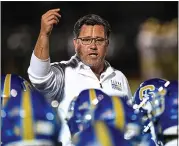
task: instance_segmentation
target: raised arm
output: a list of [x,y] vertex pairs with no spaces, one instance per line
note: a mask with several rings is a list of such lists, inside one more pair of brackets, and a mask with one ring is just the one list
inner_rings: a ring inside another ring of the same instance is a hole
[[53,9],[48,11],[43,15],[42,14],[41,23],[41,28],[39,36],[37,41],[35,47],[34,53],[36,57],[42,60],[47,60],[49,57],[49,37],[52,31],[54,25],[59,23],[59,19],[61,16],[58,12],[61,10],[59,9]]
[[54,25],[58,24],[59,20],[61,16],[58,12],[61,10],[59,9],[54,9],[47,11],[43,16],[42,14],[41,23],[41,27],[38,39],[36,43],[34,51],[33,51],[31,59],[29,69],[28,67],[28,72],[29,78],[31,82],[39,91],[43,93],[45,97],[52,100],[56,99],[56,100],[60,101],[60,97],[63,90],[64,80],[64,72],[60,65],[61,64],[50,65],[49,46],[49,38],[52,31]]

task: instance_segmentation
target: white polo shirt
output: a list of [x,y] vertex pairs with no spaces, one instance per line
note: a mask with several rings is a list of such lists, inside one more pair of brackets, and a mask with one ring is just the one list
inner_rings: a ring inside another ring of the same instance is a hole
[[[75,54],[69,61],[64,61],[60,62],[50,63],[50,59],[46,60],[41,60],[36,57],[33,52],[31,59],[30,65],[28,69],[29,78],[32,83],[37,89],[43,93],[45,97],[50,98],[52,100],[56,100],[60,102],[58,109],[60,115],[62,119],[65,119],[67,116],[69,106],[74,97],[78,96],[81,91],[87,89],[94,88],[99,89],[109,95],[123,96],[127,96],[133,102],[131,91],[128,82],[126,78],[122,72],[113,68],[106,61],[106,69],[100,76],[99,80],[92,71],[89,66],[86,65],[79,60]],[[67,65],[64,67],[62,67],[61,64]],[[63,139],[62,142],[65,145],[63,142]]]

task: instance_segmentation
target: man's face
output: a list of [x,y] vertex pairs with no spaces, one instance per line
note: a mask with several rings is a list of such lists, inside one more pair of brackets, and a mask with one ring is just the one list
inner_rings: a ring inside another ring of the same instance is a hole
[[[101,25],[97,25],[91,26],[93,25],[83,25],[81,28],[81,30],[78,39],[74,39],[74,42],[75,50],[78,55],[83,63],[92,67],[98,66],[103,62],[106,55],[108,43],[108,40],[106,40],[105,31],[103,26]],[[91,43],[90,42],[91,38],[94,38],[96,39],[93,39]]]

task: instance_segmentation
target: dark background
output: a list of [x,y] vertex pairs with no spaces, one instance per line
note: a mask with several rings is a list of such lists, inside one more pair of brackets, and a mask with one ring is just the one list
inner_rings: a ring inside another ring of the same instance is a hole
[[51,37],[50,51],[51,57],[51,62],[70,59],[71,54],[68,54],[68,48],[73,49],[69,41],[72,37],[73,27],[76,21],[81,17],[87,14],[92,13],[100,15],[110,23],[112,28],[112,35],[113,41],[111,44],[115,53],[106,59],[112,64],[110,65],[120,70],[130,79],[140,79],[141,75],[140,68],[140,62],[139,53],[136,44],[136,37],[139,31],[139,25],[149,18],[152,17],[159,19],[161,23],[163,22],[170,21],[174,18],[178,18],[178,2],[161,2],[163,1],[155,2],[140,2],[142,1],[135,2],[133,1],[129,2],[113,1],[115,2],[101,1],[96,2],[92,1],[90,2],[86,1],[82,2],[69,1],[65,2],[61,1],[54,1],[37,2],[33,1],[29,2],[7,2],[3,1],[1,4],[1,24],[2,36],[1,55],[2,59],[1,61],[2,73],[15,73],[20,75],[28,80],[27,70],[30,62],[30,58],[36,42],[40,28],[40,24],[41,16],[48,10],[54,8],[60,8],[62,17],[59,24],[54,28]]

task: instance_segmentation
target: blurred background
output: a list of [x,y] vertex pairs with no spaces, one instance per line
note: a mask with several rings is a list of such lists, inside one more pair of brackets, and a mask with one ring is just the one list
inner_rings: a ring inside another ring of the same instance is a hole
[[178,2],[176,1],[171,2],[163,1],[156,2],[154,1],[149,2],[133,1],[132,2],[126,1],[125,2],[117,1],[110,2],[106,1],[100,1],[96,2],[92,1],[75,2],[69,1],[64,2],[60,1],[48,2],[49,1],[42,2],[38,1],[24,2],[3,1],[1,4],[1,58],[1,68],[2,74],[11,73],[16,73],[28,80],[27,70],[30,62],[31,55],[35,45],[40,29],[40,21],[43,14],[50,9],[55,8],[60,8],[62,17],[59,24],[55,26],[51,35],[50,48],[51,62],[58,62],[62,60],[67,60],[74,54],[74,50],[72,42],[73,36],[73,27],[76,21],[81,17],[87,14],[92,13],[100,15],[110,23],[112,28],[112,32],[110,40],[109,52],[107,59],[111,65],[125,74],[129,81],[133,94],[141,82],[148,79],[156,77],[172,80],[178,80]]

